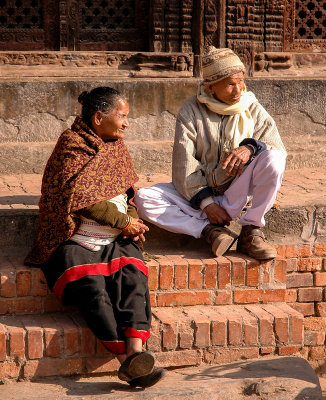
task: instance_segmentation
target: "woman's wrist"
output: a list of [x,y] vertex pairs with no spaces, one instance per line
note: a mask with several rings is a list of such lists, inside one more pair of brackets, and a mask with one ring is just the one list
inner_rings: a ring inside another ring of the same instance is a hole
[[131,218],[128,214],[127,219],[127,223],[123,229],[122,227],[122,230],[126,230],[127,229],[131,226],[132,222],[132,216]]

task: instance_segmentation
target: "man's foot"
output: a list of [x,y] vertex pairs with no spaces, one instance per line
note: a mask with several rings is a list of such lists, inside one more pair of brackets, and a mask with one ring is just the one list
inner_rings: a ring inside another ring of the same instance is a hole
[[122,364],[119,369],[118,374],[119,379],[125,381],[130,381],[137,378],[150,374],[153,370],[154,364],[155,362],[155,358],[153,353],[146,351],[138,352],[133,354],[126,359]]
[[150,374],[137,378],[133,379],[127,382],[133,387],[144,387],[142,388],[150,387],[157,383],[159,381],[165,376],[167,375],[167,370],[158,367],[154,367],[152,372]]
[[239,238],[238,237],[237,250],[238,252],[246,254],[255,259],[260,260],[266,260],[275,258],[277,255],[276,249],[266,241],[264,234],[258,226],[250,225],[243,225],[242,228]]
[[231,247],[237,238],[236,234],[229,230],[228,228],[211,224],[205,226],[202,232],[202,235],[206,240],[212,247],[212,251],[215,256],[220,256],[227,252]]

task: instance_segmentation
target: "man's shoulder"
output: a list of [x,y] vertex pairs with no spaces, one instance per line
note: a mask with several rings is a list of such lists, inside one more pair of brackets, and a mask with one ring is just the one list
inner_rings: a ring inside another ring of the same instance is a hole
[[197,111],[199,107],[198,103],[197,96],[193,96],[184,101],[184,102],[181,106],[179,112],[179,114],[193,113],[196,109]]
[[193,95],[195,96],[192,96],[185,100],[181,107],[181,108],[196,105],[198,104],[197,100],[197,96]]

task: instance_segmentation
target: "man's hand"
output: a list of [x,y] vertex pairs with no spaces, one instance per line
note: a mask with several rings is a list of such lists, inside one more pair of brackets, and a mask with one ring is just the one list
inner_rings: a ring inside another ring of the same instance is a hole
[[211,203],[202,210],[206,213],[206,214],[211,224],[228,225],[230,225],[231,218],[225,210],[225,209],[215,203]]
[[134,241],[138,241],[139,240],[143,242],[145,241],[144,233],[150,229],[145,225],[141,219],[134,218],[130,216],[129,217],[131,220],[131,224],[121,231],[124,238],[129,237],[131,237]]
[[252,156],[252,150],[248,148],[250,147],[244,146],[240,146],[232,151],[228,156],[222,163],[222,169],[226,169],[226,174],[229,176],[233,176],[240,175],[244,166],[249,161],[251,154]]

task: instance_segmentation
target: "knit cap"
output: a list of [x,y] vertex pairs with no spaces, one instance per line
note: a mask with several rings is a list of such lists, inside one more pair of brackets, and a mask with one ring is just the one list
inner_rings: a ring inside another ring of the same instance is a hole
[[227,77],[237,73],[241,72],[245,73],[245,67],[238,56],[229,48],[222,48],[218,49],[213,46],[209,46],[202,58],[203,84],[213,84]]

